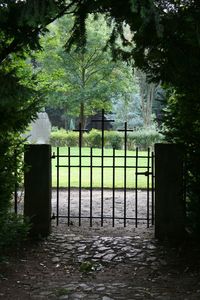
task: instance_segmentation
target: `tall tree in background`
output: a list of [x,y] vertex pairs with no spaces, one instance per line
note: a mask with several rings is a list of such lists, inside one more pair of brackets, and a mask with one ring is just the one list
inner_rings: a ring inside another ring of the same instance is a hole
[[155,100],[156,93],[156,89],[158,86],[158,84],[152,82],[148,82],[147,75],[143,72],[139,70],[137,70],[137,76],[140,89],[141,109],[143,122],[143,126],[146,128],[151,127],[153,122],[153,103]]
[[68,116],[78,116],[84,127],[86,123],[86,117],[95,113],[103,108],[107,111],[111,110],[111,98],[116,97],[120,94],[124,98],[125,94],[133,90],[133,75],[130,66],[123,62],[114,62],[109,49],[105,50],[107,40],[112,30],[107,25],[103,16],[99,15],[97,20],[94,20],[94,16],[89,16],[86,22],[87,36],[87,40],[84,48],[76,49],[74,46],[69,53],[64,48],[63,38],[73,25],[73,18],[65,17],[58,20],[49,26],[49,33],[42,39],[41,44],[43,48],[43,52],[36,54],[36,62],[38,74],[38,78],[41,82],[41,85],[46,86],[47,91],[46,94],[47,104],[51,106],[64,108]]

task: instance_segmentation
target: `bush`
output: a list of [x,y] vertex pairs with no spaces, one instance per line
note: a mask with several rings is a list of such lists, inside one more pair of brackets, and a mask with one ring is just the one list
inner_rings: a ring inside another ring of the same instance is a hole
[[[163,137],[161,134],[154,129],[143,129],[128,134],[127,145],[128,150],[134,150],[137,146],[141,150],[147,150],[148,147],[152,148],[154,144],[162,141]],[[62,147],[64,146],[71,147],[75,147],[79,146],[79,132],[67,131],[63,129],[51,133],[50,142],[52,146]],[[124,145],[124,134],[116,131],[105,131],[104,138],[104,146],[108,148],[122,149]],[[83,146],[87,147],[100,148],[102,145],[102,132],[99,130],[93,129],[88,133],[84,133],[83,136],[83,143],[82,141]]]
[[85,139],[85,144],[87,144],[87,146],[96,148],[100,148],[102,144],[102,134],[100,130],[92,129],[86,136],[86,134],[84,135]]
[[61,129],[54,132],[51,132],[50,140],[50,144],[55,147],[62,147],[66,146],[71,147],[78,146],[79,142],[79,134],[78,132],[68,131],[68,132],[63,129]]
[[66,143],[68,147],[75,147],[79,145],[79,132],[68,131],[66,134]]
[[4,215],[0,215],[0,255],[5,254],[9,251],[15,250],[20,247],[23,242],[27,239],[28,231],[29,233],[30,226],[27,221],[24,220],[23,216],[19,215],[17,215],[14,213],[9,213]]
[[105,134],[105,139],[106,143],[105,143],[107,147],[112,148],[118,149],[122,149],[123,143],[124,143],[124,139],[121,133],[120,133],[116,131],[106,131]]
[[146,150],[153,147],[155,143],[158,143],[162,141],[163,140],[163,136],[157,131],[153,129],[141,129],[143,130],[139,130],[132,133],[129,133],[128,138],[128,144],[130,149],[135,149],[133,148],[137,147],[141,150]]
[[55,147],[58,147],[67,146],[66,138],[67,136],[67,132],[65,130],[61,129],[61,130],[51,132],[50,139],[50,144]]

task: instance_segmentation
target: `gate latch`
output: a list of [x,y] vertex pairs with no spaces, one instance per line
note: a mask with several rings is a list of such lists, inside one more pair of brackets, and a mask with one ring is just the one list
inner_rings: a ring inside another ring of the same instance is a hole
[[146,171],[144,172],[136,172],[136,175],[143,175],[148,176],[152,174],[152,172]]

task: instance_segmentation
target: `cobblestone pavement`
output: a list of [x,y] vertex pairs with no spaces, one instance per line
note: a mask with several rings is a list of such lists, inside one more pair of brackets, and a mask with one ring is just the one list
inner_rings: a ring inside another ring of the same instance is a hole
[[152,229],[140,229],[130,232],[114,229],[108,232],[99,230],[84,230],[80,228],[68,228],[63,225],[55,228],[52,234],[45,240],[36,245],[29,247],[20,253],[18,259],[13,259],[0,265],[0,299],[63,299],[76,300],[80,299],[91,300],[135,300],[139,299],[174,300],[200,299],[199,248],[185,245],[181,247],[170,247],[166,244],[160,244],[153,237]]

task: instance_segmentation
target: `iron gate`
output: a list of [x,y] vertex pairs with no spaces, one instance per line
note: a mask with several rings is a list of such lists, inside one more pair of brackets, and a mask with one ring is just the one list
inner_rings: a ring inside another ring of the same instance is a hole
[[[102,118],[98,121],[102,121],[102,138],[101,149],[97,150],[92,148],[87,149],[87,152],[83,151],[82,144],[82,127],[79,123],[79,146],[76,153],[74,149],[69,147],[61,152],[58,146],[51,158],[56,160],[56,187],[55,204],[52,219],[56,219],[57,226],[60,219],[66,219],[69,226],[78,220],[78,226],[82,225],[83,220],[88,220],[91,227],[98,221],[101,227],[109,220],[113,227],[118,223],[125,227],[129,224],[134,224],[136,228],[141,223],[145,223],[147,227],[154,224],[154,153],[149,149],[145,152],[140,152],[137,147],[134,153],[127,151],[127,135],[128,131],[126,122],[123,130],[124,134],[124,144],[123,151],[119,151],[114,148],[108,152],[104,147],[104,112],[102,112]],[[66,187],[64,197],[64,205],[65,209],[63,209],[63,195],[62,198],[62,205],[60,195],[62,191],[60,185],[61,173],[61,169],[65,169]],[[93,184],[95,169],[100,172],[100,185],[97,189]],[[119,189],[116,185],[116,177],[119,172],[123,172],[123,185]],[[78,183],[78,187],[74,190],[73,177],[73,173],[75,170]],[[88,176],[88,188],[82,187],[83,176]],[[106,180],[111,180],[111,187],[109,190],[110,196],[105,195],[108,191],[106,188]],[[145,189],[141,191],[140,180],[141,177],[145,178]],[[131,178],[133,180],[132,189],[127,183]],[[109,177],[106,179],[106,174],[109,169]],[[82,196],[86,191],[88,196]],[[95,195],[99,191],[99,198]],[[119,160],[124,162],[119,164]],[[87,169],[87,175],[84,174]]]

